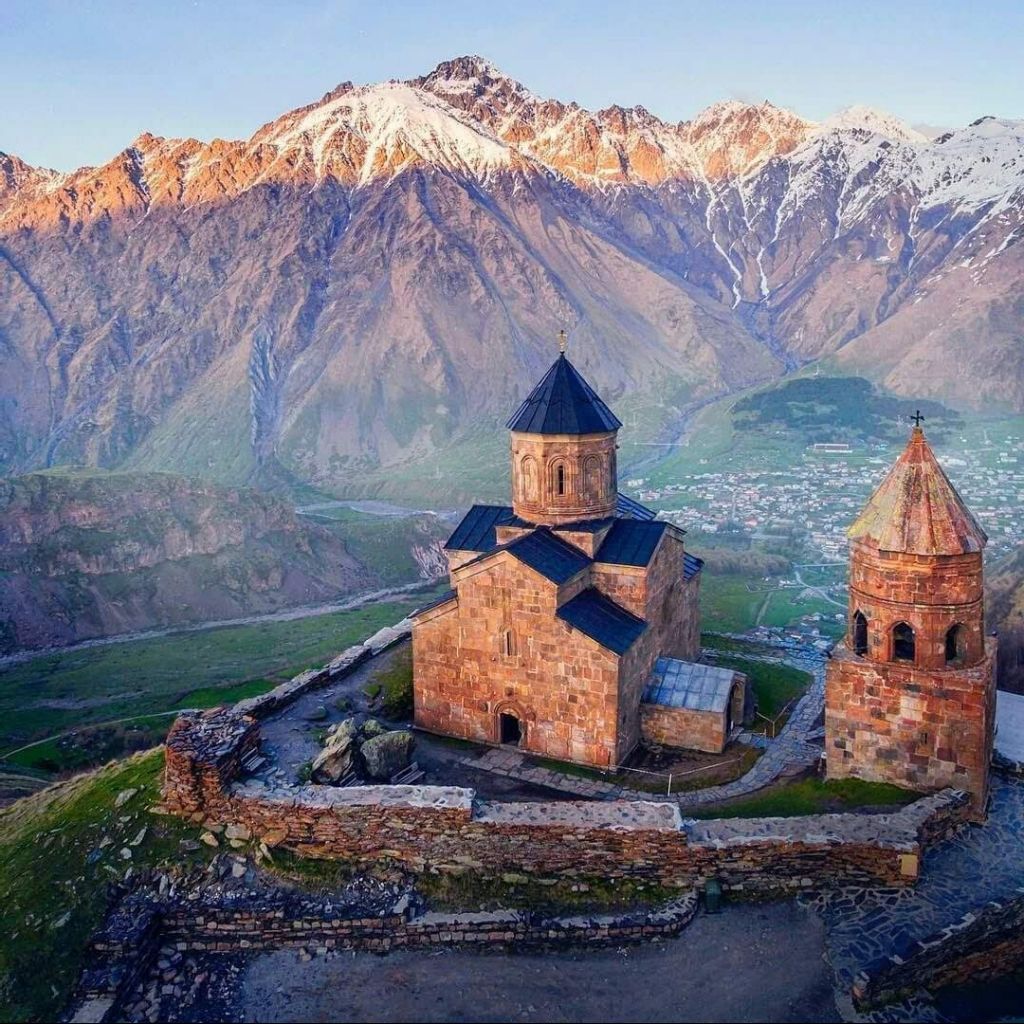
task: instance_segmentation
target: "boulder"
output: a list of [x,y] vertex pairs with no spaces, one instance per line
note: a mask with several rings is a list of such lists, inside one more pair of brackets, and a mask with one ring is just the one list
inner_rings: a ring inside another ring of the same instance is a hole
[[353,770],[357,749],[355,743],[357,728],[354,720],[348,718],[331,731],[322,750],[313,761],[311,769],[311,780],[319,784],[337,785],[346,774]]
[[363,735],[367,740],[376,736],[382,735],[388,731],[380,722],[370,717],[363,725],[361,730]]
[[367,774],[375,780],[387,781],[393,775],[409,765],[414,740],[411,732],[400,730],[381,734],[365,741],[360,748]]

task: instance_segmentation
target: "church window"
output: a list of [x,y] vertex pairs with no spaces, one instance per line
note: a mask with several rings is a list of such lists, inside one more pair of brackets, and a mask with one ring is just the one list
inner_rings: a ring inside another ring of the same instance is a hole
[[510,629],[503,630],[501,641],[502,652],[505,656],[510,657],[516,655],[516,640],[514,632]]
[[965,653],[965,631],[963,625],[955,624],[947,630],[945,637],[945,660],[947,664],[963,661]]
[[859,609],[855,614],[853,620],[853,645],[854,653],[859,656],[866,655],[868,648],[868,622],[866,617]]
[[895,625],[892,632],[893,642],[893,660],[915,662],[915,637],[913,629],[909,624],[902,622]]
[[555,488],[556,494],[560,496],[565,495],[566,491],[565,468],[563,464],[559,463],[555,469]]

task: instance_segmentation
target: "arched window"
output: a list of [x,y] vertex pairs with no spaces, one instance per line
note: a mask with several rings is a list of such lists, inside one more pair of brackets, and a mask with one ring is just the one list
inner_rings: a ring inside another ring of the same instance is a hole
[[859,656],[866,655],[868,648],[868,622],[866,617],[862,612],[858,610],[853,617],[853,645],[854,653]]
[[555,491],[556,495],[563,496],[566,492],[566,481],[565,468],[564,464],[560,463],[555,467]]
[[913,629],[909,624],[902,622],[895,625],[892,632],[893,642],[893,660],[915,662],[915,637]]
[[945,637],[945,660],[947,664],[963,661],[965,654],[965,628],[959,624],[955,624],[947,630]]

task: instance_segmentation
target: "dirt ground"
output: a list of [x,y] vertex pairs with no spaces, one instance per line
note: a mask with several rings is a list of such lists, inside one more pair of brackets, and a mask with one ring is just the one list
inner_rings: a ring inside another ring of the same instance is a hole
[[729,906],[721,915],[698,917],[677,939],[642,946],[532,954],[503,954],[465,951],[399,952],[382,957],[367,953],[339,953],[301,963],[295,950],[263,954],[251,960],[238,979],[234,1008],[243,1020],[264,1022],[375,1021],[708,1021],[838,1021],[829,968],[824,959],[824,930],[819,918],[791,903]]

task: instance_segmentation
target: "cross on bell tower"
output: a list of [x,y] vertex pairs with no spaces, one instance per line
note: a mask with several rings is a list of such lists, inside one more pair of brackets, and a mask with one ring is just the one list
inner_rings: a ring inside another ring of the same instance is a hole
[[921,414],[919,408],[915,413],[909,417],[914,423],[915,427],[919,429],[922,421],[926,418]]

